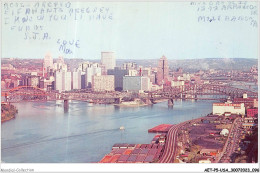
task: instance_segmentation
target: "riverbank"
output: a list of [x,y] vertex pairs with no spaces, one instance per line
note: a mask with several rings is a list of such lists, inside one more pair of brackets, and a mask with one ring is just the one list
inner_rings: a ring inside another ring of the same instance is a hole
[[1,123],[3,123],[10,120],[15,118],[15,116],[10,116],[12,117],[3,118],[5,119],[1,118]]
[[1,105],[1,123],[8,121],[15,118],[15,116],[18,112],[17,108],[14,105],[3,103]]
[[165,147],[166,137],[169,129],[173,126],[180,125],[184,126],[187,124],[191,124],[196,123],[200,121],[206,117],[201,117],[199,118],[185,121],[178,124],[162,124],[157,126],[151,129],[158,129],[158,127],[162,127],[165,128],[161,131],[155,130],[154,131],[148,130],[148,133],[155,133],[155,137],[151,140],[150,144],[138,144],[118,143],[114,144],[110,153],[106,154],[98,163],[158,163],[159,161],[162,157],[164,153]]

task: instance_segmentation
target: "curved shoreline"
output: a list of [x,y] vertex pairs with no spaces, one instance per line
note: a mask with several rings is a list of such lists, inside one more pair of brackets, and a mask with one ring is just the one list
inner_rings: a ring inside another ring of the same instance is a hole
[[1,123],[2,123],[6,122],[15,118],[15,116],[13,116],[3,119],[1,117]]

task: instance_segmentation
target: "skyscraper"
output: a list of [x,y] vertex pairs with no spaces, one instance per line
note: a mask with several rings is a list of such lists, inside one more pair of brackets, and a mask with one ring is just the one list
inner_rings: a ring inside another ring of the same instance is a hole
[[92,78],[95,74],[96,75],[100,76],[101,74],[101,68],[100,68],[98,63],[92,63],[94,64],[90,64],[85,70],[85,88],[91,88],[92,86]]
[[123,90],[126,91],[132,91],[136,92],[143,91],[150,91],[151,89],[152,84],[151,83],[149,77],[139,76],[124,76],[123,79]]
[[129,70],[121,69],[117,67],[113,69],[109,69],[107,72],[108,75],[114,75],[114,78],[115,84],[114,84],[116,92],[117,91],[122,91],[123,87],[123,76],[128,75],[129,75]]
[[160,84],[165,84],[169,79],[169,70],[168,61],[166,57],[164,56],[162,56],[159,60],[157,72],[157,84],[162,85]]
[[71,90],[71,72],[70,72],[63,70],[59,70],[55,72],[55,90],[58,90],[59,92],[63,91],[67,91]]
[[53,67],[53,59],[50,53],[47,53],[44,58],[44,66],[47,70],[48,67],[51,68]]
[[116,65],[115,53],[113,52],[101,52],[101,64],[104,65],[106,70],[110,69],[114,69],[114,68]]
[[77,70],[79,71],[74,71],[72,77],[73,77],[72,81],[73,80],[72,84],[73,82],[73,89],[81,89],[81,71]]
[[55,74],[55,90],[58,90],[59,92],[63,91],[63,72],[61,71],[56,71]]
[[53,59],[50,53],[47,53],[44,58],[43,67],[43,76],[46,77],[47,77],[47,72],[51,69],[53,68]]

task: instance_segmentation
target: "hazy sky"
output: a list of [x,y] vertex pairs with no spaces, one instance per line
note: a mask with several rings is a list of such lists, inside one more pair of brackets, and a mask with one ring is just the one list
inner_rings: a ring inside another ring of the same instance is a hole
[[[63,1],[62,8],[63,12],[58,12],[54,13],[54,4],[45,4],[53,11],[46,14],[46,6],[44,10],[45,15],[43,20],[37,20],[37,16],[41,16],[41,4],[34,15],[28,12],[29,22],[22,22],[22,17],[28,17],[25,14],[27,8],[39,5],[34,3],[30,2],[23,5],[23,7],[12,4],[2,5],[2,57],[35,58],[43,58],[48,51],[56,58],[61,54],[66,58],[76,58],[99,59],[101,55],[100,51],[114,51],[117,58],[124,59],[157,59],[164,55],[169,59],[213,58],[215,57],[230,58],[238,57],[245,58],[258,58],[259,36],[259,31],[258,24],[253,21],[258,21],[258,16],[254,12],[258,12],[257,4],[251,2],[246,9],[236,9],[223,10],[223,5],[227,7],[228,3],[222,4],[218,5],[216,10],[216,4],[210,5],[190,5],[190,2],[91,2],[74,2],[66,4]],[[70,41],[75,40],[73,45],[66,46],[67,54],[59,47],[63,40]],[[101,10],[101,16],[106,16],[107,20],[90,20],[90,17],[97,17]],[[74,20],[75,8],[79,8],[80,13],[77,13],[77,20]],[[33,36],[32,32],[37,33],[36,40],[27,38]],[[60,17],[66,15],[67,21],[61,21]],[[200,19],[199,16],[206,16],[205,22]],[[58,21],[53,21],[54,15]],[[28,32],[25,31],[27,25]],[[83,17],[80,19],[81,13]],[[20,19],[16,19],[19,15]]]

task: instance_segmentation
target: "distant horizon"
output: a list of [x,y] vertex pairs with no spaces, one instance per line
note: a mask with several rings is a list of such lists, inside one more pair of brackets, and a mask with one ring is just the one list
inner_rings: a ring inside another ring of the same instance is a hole
[[[187,58],[177,59],[171,59],[166,56],[165,57],[169,60],[193,60],[210,59],[253,59],[258,60],[259,58],[231,58],[216,57],[208,58],[189,58],[185,59]],[[10,57],[2,57],[1,59],[23,59],[25,60],[27,59],[34,60],[32,59],[37,60],[44,59],[44,57],[42,58],[26,58]],[[116,58],[116,60],[157,60],[158,58],[158,61],[161,57],[157,58],[153,58],[145,59],[138,58],[140,59],[128,59],[120,58]],[[92,61],[101,60],[101,57],[96,59],[79,58],[66,58],[63,57],[64,59],[68,59],[72,60],[70,59],[81,60],[85,60]],[[54,59],[58,59],[59,57],[56,58],[52,57]]]

